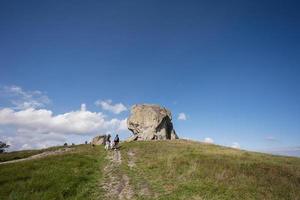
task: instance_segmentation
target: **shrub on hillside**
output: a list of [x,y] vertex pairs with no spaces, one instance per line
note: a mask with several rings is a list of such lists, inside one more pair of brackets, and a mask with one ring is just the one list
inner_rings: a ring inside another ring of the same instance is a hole
[[0,153],[2,153],[6,150],[5,149],[9,147],[9,145],[8,145],[4,142],[0,141]]

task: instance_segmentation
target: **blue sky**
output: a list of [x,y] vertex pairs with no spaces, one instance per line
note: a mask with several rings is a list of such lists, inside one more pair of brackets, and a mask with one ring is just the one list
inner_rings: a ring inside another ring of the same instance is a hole
[[[3,139],[20,137],[19,147],[34,146],[34,138],[25,143],[23,129],[40,132],[24,123],[13,123],[18,113],[32,107],[34,113],[40,109],[51,111],[53,116],[60,115],[80,110],[81,104],[85,103],[87,112],[105,114],[104,120],[124,120],[129,113],[130,106],[137,103],[153,103],[162,105],[172,110],[174,125],[179,136],[203,141],[207,138],[218,144],[229,146],[239,146],[243,149],[279,152],[299,151],[300,139],[300,4],[296,1],[267,1],[263,0],[243,1],[214,1],[48,1],[0,1],[0,84],[1,88],[0,109],[12,108],[11,121],[0,122],[0,135]],[[119,102],[128,109],[118,114],[102,108],[101,104],[95,105],[96,101],[104,101],[113,107]],[[91,136],[82,134],[64,134],[65,128],[61,134],[65,136],[58,141],[78,142]],[[126,130],[109,127],[101,131],[120,131],[124,138],[129,134]],[[186,120],[178,120],[179,113],[186,114]],[[40,133],[31,133],[27,138],[38,137]],[[19,106],[26,101],[32,103],[25,107]],[[49,128],[41,134],[46,135],[53,130]],[[31,104],[36,101],[41,104]]]

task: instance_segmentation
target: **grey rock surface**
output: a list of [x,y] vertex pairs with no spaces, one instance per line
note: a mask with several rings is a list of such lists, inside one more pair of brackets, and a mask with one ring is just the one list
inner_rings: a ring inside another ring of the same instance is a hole
[[131,109],[131,114],[127,120],[127,124],[128,128],[134,134],[127,141],[138,140],[161,140],[174,139],[178,139],[178,137],[174,129],[173,130],[172,117],[171,112],[167,109],[158,105],[146,104],[136,104]]
[[105,145],[106,140],[107,136],[105,135],[100,135],[95,137],[92,139],[92,140],[91,144],[94,145]]

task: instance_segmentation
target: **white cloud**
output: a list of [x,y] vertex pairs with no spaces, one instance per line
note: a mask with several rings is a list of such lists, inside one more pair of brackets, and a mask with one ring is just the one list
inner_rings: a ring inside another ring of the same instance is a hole
[[213,144],[214,142],[214,140],[212,138],[206,137],[203,142],[206,143]]
[[14,109],[19,109],[36,108],[40,108],[44,107],[50,103],[51,102],[47,95],[46,95],[42,92],[37,90],[33,91],[26,91],[21,88],[22,87],[16,86],[5,86],[0,88],[1,97],[6,99],[12,104]]
[[0,128],[3,127],[10,130],[9,138],[4,132],[0,134],[0,140],[9,141],[14,149],[23,149],[28,147],[40,148],[54,145],[55,144],[61,144],[73,135],[89,136],[91,137],[97,134],[104,134],[110,132],[118,132],[127,130],[127,125],[126,123],[127,119],[107,119],[107,117],[100,112],[94,112],[88,111],[85,104],[82,104],[80,110],[67,112],[62,114],[54,115],[51,110],[43,109],[28,108],[23,110],[15,110],[11,108],[6,108],[0,109]]
[[67,141],[69,139],[65,136],[60,134],[50,133],[46,134],[42,134],[33,132],[27,132],[24,130],[17,130],[13,135],[0,137],[2,141],[4,141],[11,146],[7,149],[10,151],[14,150],[35,149],[46,148],[51,146],[60,145],[61,145]]
[[112,101],[110,100],[103,101],[99,100],[95,102],[96,105],[101,107],[104,111],[105,110],[109,111],[115,114],[120,114],[122,112],[127,111],[127,107],[122,104],[123,103],[112,104]]
[[58,115],[53,115],[52,111],[44,109],[39,109],[29,108],[25,110],[17,111],[9,108],[0,109],[0,125],[11,125],[26,129],[33,129],[42,133],[45,132],[45,133],[50,132],[72,134],[81,134],[92,133],[101,131],[109,129],[116,129],[122,126],[122,120],[115,119],[107,120],[105,116],[101,113],[92,112],[84,109],[70,112]]
[[[86,104],[81,104],[81,108],[77,110],[55,115],[51,110],[43,108],[50,103],[50,99],[43,92],[37,91],[27,91],[18,86],[0,86],[0,97],[2,102],[5,102],[1,105],[9,104],[5,107],[0,107],[0,141],[3,141],[11,145],[10,150],[14,150],[34,148],[43,148],[55,145],[60,145],[65,142],[72,143],[81,143],[86,140],[90,140],[93,136],[101,134],[114,133],[118,132],[122,134],[129,133],[127,129],[127,119],[109,118],[100,112],[93,112],[88,110]],[[111,101],[103,101],[101,105],[105,110],[109,110],[117,114],[128,109],[121,103],[113,105]]]
[[31,145],[27,144],[23,144],[21,148],[21,150],[32,149],[33,147]]
[[120,126],[119,124],[118,130],[122,131],[123,130],[128,130],[127,125],[127,118],[124,119],[120,121]]
[[86,104],[81,104],[81,111],[86,111]]
[[185,113],[179,113],[178,118],[178,120],[185,120],[183,121],[187,120],[187,117]]
[[232,146],[231,144],[231,148],[240,149],[240,144],[236,142],[233,142]]

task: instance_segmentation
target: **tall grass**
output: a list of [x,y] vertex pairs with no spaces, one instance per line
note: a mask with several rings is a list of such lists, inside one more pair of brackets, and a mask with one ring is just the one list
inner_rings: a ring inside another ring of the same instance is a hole
[[74,147],[76,149],[65,154],[46,157],[41,159],[25,161],[17,163],[1,165],[0,168],[0,199],[36,200],[57,199],[100,199],[103,194],[100,185],[103,176],[102,173],[102,169],[105,163],[105,153],[102,148],[98,147],[93,148],[89,145],[82,145]]
[[[124,151],[125,161],[130,159],[125,152],[128,151],[134,151],[136,155],[136,167],[132,169],[127,168],[128,173],[131,177],[137,190],[143,181],[147,181],[151,189],[158,199],[268,199],[272,200],[281,199],[300,199],[300,159],[249,152],[194,142],[180,140],[175,141],[140,142],[128,143],[124,144]],[[140,200],[146,197],[138,196]],[[122,164],[126,165],[126,162]]]
[[[238,200],[242,199],[291,200],[300,200],[300,158],[275,156],[259,153],[255,153],[201,143],[182,140],[171,141],[135,142],[121,144],[122,164],[113,171],[116,177],[126,174],[130,179],[130,183],[134,191],[136,199],[177,199]],[[31,160],[10,164],[0,165],[0,199],[42,200],[53,199],[106,199],[101,185],[103,178],[112,175],[102,173],[107,161],[105,159],[106,154],[102,146],[94,147],[87,145],[74,146],[75,150],[64,154],[51,156],[35,160]],[[134,165],[128,166],[132,161]]]

